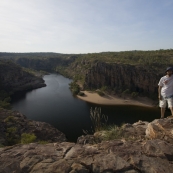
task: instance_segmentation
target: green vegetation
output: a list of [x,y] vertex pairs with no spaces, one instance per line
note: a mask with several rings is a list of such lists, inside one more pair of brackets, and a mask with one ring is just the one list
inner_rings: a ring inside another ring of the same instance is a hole
[[5,126],[6,128],[5,135],[7,143],[7,145],[13,145],[19,143],[20,143],[20,137],[17,127],[13,124],[17,122],[15,122],[15,117],[11,115],[9,116],[5,119],[4,120]]
[[101,113],[101,108],[99,107],[95,107],[94,110],[91,106],[90,112],[90,116],[93,126],[95,132],[100,131],[104,129],[106,124],[108,120],[108,117],[106,115],[102,114]]
[[[165,50],[162,49],[158,50],[149,51],[135,50],[131,51],[111,52],[92,53],[84,54],[72,54],[46,53],[0,53],[0,55],[1,59],[12,60],[16,62],[24,67],[40,70],[49,71],[51,70],[64,73],[72,77],[83,79],[84,72],[89,69],[96,63],[102,61],[102,62],[111,63],[127,64],[134,65],[139,65],[148,68],[148,69],[157,70],[157,72],[160,72],[161,68],[173,64],[173,49],[169,49]],[[46,68],[45,64],[47,64]]]
[[17,129],[16,127],[9,127],[11,128],[7,128],[7,133],[12,133],[10,134],[15,133],[16,133]]
[[40,77],[45,75],[49,73],[47,72],[42,70],[38,71],[30,68],[24,68],[23,66],[23,70],[35,76],[39,76]]
[[[124,134],[123,133],[123,128],[121,127],[119,127],[115,125],[109,125],[107,124],[108,120],[108,117],[105,115],[101,113],[101,108],[99,107],[95,107],[94,110],[91,106],[90,112],[90,116],[93,126],[94,132],[92,133],[95,133],[96,132],[100,134],[101,140],[109,140],[118,139],[122,138]],[[85,134],[89,133],[86,131],[84,131]]]
[[4,147],[4,145],[0,143],[0,148]]
[[14,119],[14,116],[9,116],[3,121],[6,122],[11,122],[12,121],[13,123]]
[[126,90],[121,93],[124,94],[129,94],[130,92],[129,88],[128,90],[127,88]]
[[21,142],[22,144],[26,144],[30,143],[35,142],[36,138],[35,134],[33,134],[23,133],[21,136]]
[[98,90],[96,91],[98,95],[103,96],[105,95],[104,92],[100,91],[102,90]]
[[0,108],[9,109],[11,109],[11,106],[9,102],[4,101],[0,100]]
[[69,84],[70,86],[70,90],[72,91],[73,95],[77,95],[80,91],[80,86],[74,81]]
[[100,90],[103,91],[101,92],[107,91],[108,87],[106,86],[102,86]]
[[84,93],[80,91],[78,94],[80,96],[85,96],[85,94]]
[[108,63],[118,63],[134,65],[138,65],[148,67],[154,69],[156,69],[160,71],[160,67],[165,67],[171,64],[173,64],[173,49],[167,49],[169,50],[164,50],[144,51],[132,51],[112,52],[108,52],[96,53],[79,55],[73,64],[77,64],[87,69],[91,68],[92,64],[97,62],[100,61]]
[[139,94],[136,92],[132,92],[131,94],[132,98],[136,98]]
[[38,141],[39,144],[48,144],[48,141]]
[[0,90],[0,108],[9,109],[11,109],[11,107],[10,103],[11,99],[9,95],[6,91],[2,90]]
[[120,138],[124,137],[124,135],[122,127],[119,127],[115,125],[110,125],[112,126],[107,126],[103,132],[102,130],[102,140],[107,140],[122,139]]
[[15,127],[10,127],[6,129],[6,136],[7,144],[9,145],[13,145],[19,143],[20,143],[20,137],[17,133],[17,128]]
[[[12,115],[9,115],[8,117],[4,119],[4,123],[5,133],[4,139],[6,140],[6,145],[11,146],[11,145],[20,144],[18,143],[26,144],[38,141],[38,142],[38,143],[43,144],[49,143],[46,141],[40,141],[36,140],[36,138],[35,134],[31,133],[32,134],[28,133],[22,133],[21,135],[21,130],[22,126],[18,125],[15,124],[20,122],[16,119],[16,117]],[[31,127],[33,125],[30,121],[29,123]],[[8,111],[9,113],[12,111]],[[1,144],[0,146],[1,148]]]
[[[127,136],[125,132],[124,131],[124,125],[123,123],[120,127],[116,125],[109,125],[107,124],[108,120],[108,117],[101,113],[101,109],[100,107],[96,107],[93,109],[92,107],[90,110],[90,117],[93,124],[93,129],[94,129],[93,133],[97,132],[96,133],[96,141],[108,140],[121,139],[123,138],[127,140],[133,140],[137,139],[137,137],[131,136]],[[82,131],[86,134],[88,134],[88,131],[84,130]]]
[[65,66],[57,65],[55,69],[55,71],[59,73],[64,76],[69,77],[70,77],[70,74],[69,76],[67,71],[66,73],[67,66]]

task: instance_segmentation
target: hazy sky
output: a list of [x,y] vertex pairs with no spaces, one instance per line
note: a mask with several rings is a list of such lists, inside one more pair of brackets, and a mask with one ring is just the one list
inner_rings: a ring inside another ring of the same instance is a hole
[[87,53],[111,51],[142,50],[149,50],[168,49],[173,48],[173,0],[0,0],[0,52],[46,52],[69,53]]

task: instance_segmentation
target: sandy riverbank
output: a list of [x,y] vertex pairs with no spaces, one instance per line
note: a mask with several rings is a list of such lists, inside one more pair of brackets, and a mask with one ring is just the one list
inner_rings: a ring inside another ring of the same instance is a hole
[[153,101],[147,98],[138,98],[137,100],[126,98],[125,99],[109,95],[103,96],[99,96],[97,93],[88,91],[84,91],[85,95],[86,96],[77,96],[78,98],[87,102],[98,104],[105,105],[131,105],[142,106],[153,107]]

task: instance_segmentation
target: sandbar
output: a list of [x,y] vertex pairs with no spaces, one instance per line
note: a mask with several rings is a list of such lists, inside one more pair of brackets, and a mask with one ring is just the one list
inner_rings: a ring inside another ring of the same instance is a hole
[[132,105],[141,106],[150,107],[154,107],[153,105],[153,101],[147,98],[139,98],[135,99],[127,98],[122,98],[115,96],[109,95],[101,96],[96,93],[97,92],[88,91],[84,91],[82,92],[86,95],[82,96],[77,95],[78,98],[84,101],[97,104],[102,105]]

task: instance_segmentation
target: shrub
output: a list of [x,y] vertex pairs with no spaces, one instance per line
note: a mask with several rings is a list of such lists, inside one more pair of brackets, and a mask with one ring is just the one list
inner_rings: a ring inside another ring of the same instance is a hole
[[106,91],[107,90],[107,86],[102,86],[100,90],[102,91]]
[[21,142],[22,144],[26,144],[34,142],[36,139],[36,138],[35,134],[31,134],[23,133],[21,136]]
[[138,95],[138,93],[136,92],[132,92],[131,94],[132,98],[136,98]]
[[17,133],[17,128],[15,127],[10,127],[6,129],[6,135],[7,145],[13,145],[19,143],[20,143],[20,138],[18,134]]
[[0,143],[0,148],[4,147],[4,145]]
[[101,108],[99,107],[100,108],[95,107],[95,109],[91,109],[93,108],[91,106],[90,112],[90,116],[93,126],[95,132],[100,131],[103,129],[108,120],[108,117],[106,115],[102,114],[101,113]]
[[69,84],[70,85],[70,89],[74,95],[76,95],[80,92],[80,88],[78,84],[74,81]]
[[125,94],[129,94],[130,92],[130,90],[128,89],[125,90],[121,93]]
[[6,109],[11,109],[11,107],[10,103],[9,103],[5,101],[1,101],[0,99],[0,107]]
[[7,128],[7,132],[11,134],[11,133],[15,133],[17,130],[17,128],[15,127],[9,127],[11,128]]
[[119,139],[123,137],[123,129],[122,128],[115,125],[111,125],[113,126],[108,126],[105,132],[104,131],[103,140],[108,140]]
[[102,91],[98,90],[97,93],[98,95],[103,96],[105,95]]
[[86,95],[82,92],[79,92],[78,94],[79,96],[83,96]]
[[9,116],[3,121],[5,122],[14,121],[14,116]]
[[39,144],[48,144],[48,141],[38,141]]

